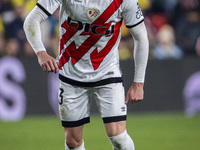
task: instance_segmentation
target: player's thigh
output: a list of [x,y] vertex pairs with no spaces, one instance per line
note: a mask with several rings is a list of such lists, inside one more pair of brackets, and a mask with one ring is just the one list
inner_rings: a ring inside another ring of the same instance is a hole
[[118,121],[120,122],[105,123],[105,127],[108,137],[112,137],[118,135],[122,133],[126,130],[126,121]]
[[101,116],[103,119],[104,123],[109,123],[114,122],[125,121],[126,119],[127,111],[127,107],[125,103],[125,95],[124,88],[122,84],[123,83],[112,83],[114,84],[110,84],[96,88],[95,87],[94,97],[96,101],[98,109],[99,109]]
[[59,81],[59,110],[60,118],[62,122],[62,126],[66,128],[71,128],[81,126],[85,124],[85,123],[89,123],[90,110],[89,107],[90,107],[89,100],[89,94],[87,89],[85,88],[75,86]]
[[98,107],[105,125],[106,131],[109,137],[114,136],[120,134],[124,132],[126,128],[126,123],[127,107],[125,103],[125,95],[124,88],[122,84],[123,83],[113,83],[115,84],[111,84],[96,88],[94,94],[97,104]]

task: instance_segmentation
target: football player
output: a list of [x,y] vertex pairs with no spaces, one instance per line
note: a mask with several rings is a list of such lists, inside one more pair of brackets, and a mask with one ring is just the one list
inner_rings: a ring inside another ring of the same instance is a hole
[[[114,150],[134,150],[134,144],[131,138],[126,131],[126,127],[127,103],[134,103],[143,100],[143,88],[148,55],[148,50],[149,46],[146,29],[144,23],[144,18],[137,0],[39,0],[37,4],[27,17],[24,24],[24,29],[28,40],[36,54],[40,65],[44,71],[53,72],[59,72],[59,106],[60,116],[65,132],[66,143],[65,144],[65,150],[85,150],[82,135],[84,124],[89,123],[90,119],[90,101],[91,94],[96,101],[98,108],[105,125],[106,131]],[[121,25],[123,18],[134,40],[134,53],[135,69],[134,80],[125,99],[124,92],[124,88],[122,84],[122,74],[120,70],[118,51],[118,47],[121,36]],[[59,59],[57,64],[55,59],[48,55],[41,39],[40,23],[53,14],[58,7],[60,7],[60,18],[59,22],[60,30]]]

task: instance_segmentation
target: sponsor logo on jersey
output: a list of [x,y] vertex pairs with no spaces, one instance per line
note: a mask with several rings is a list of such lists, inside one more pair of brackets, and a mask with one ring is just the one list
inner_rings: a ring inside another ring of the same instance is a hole
[[68,27],[72,28],[76,30],[83,30],[84,32],[89,34],[90,33],[91,33],[95,35],[103,36],[104,35],[109,36],[113,34],[114,34],[115,30],[114,32],[114,27],[116,26],[112,25],[111,24],[111,23],[100,25],[95,25],[97,24],[93,25],[88,23],[83,23],[79,21],[73,20],[72,18],[68,17],[67,22]]
[[99,17],[100,15],[100,11],[95,9],[92,9],[88,8],[87,13],[88,18],[91,20],[93,20]]
[[137,7],[136,18],[138,19],[142,18],[140,17],[143,16],[139,3],[137,1]]

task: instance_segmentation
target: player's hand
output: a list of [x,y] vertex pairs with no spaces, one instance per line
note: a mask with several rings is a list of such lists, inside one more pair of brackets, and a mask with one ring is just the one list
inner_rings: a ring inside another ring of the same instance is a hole
[[125,101],[126,105],[128,103],[134,103],[142,101],[144,96],[144,92],[143,87],[144,83],[138,83],[134,82],[130,88],[127,94]]
[[38,58],[38,62],[42,68],[44,70],[42,71],[51,72],[57,73],[59,71],[58,66],[55,59],[49,55],[48,55],[46,51],[38,51],[40,52],[36,52],[38,53],[36,54]]

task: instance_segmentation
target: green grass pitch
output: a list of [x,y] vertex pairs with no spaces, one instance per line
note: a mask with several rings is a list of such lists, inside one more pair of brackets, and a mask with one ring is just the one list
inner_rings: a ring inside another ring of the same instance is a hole
[[[200,117],[187,118],[180,114],[174,113],[176,114],[151,114],[129,114],[127,121],[127,129],[129,134],[133,139],[137,150],[200,150]],[[0,150],[64,150],[64,135],[62,126],[59,119],[55,117],[27,117],[21,121],[17,122],[0,122]],[[112,148],[106,135],[104,128],[103,122],[99,116],[92,116],[90,124],[85,125],[84,130],[84,136],[85,146],[87,150],[111,150]]]

